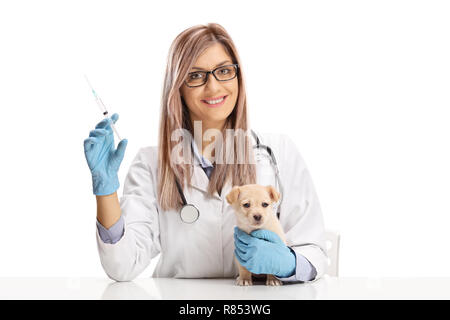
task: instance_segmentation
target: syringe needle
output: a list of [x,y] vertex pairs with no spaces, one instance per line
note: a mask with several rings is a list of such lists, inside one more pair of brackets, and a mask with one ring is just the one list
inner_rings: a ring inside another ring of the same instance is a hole
[[[101,99],[97,94],[93,88],[89,80],[85,74],[84,76],[95,98],[97,104],[105,118],[108,118],[108,112],[105,105],[104,104]],[[122,140],[113,122],[111,120],[111,126],[116,135],[120,142]]]

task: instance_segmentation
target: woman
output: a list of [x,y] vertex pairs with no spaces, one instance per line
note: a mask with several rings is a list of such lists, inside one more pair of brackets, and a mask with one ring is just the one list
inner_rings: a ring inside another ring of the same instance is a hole
[[[154,276],[183,278],[236,277],[239,272],[234,262],[235,253],[243,266],[253,273],[275,274],[282,281],[314,281],[325,273],[326,261],[323,220],[318,200],[305,164],[294,143],[285,135],[257,134],[261,143],[270,146],[276,158],[283,187],[282,201],[279,207],[280,222],[284,229],[289,247],[280,242],[276,235],[266,230],[256,231],[249,235],[236,228],[235,216],[225,197],[233,186],[254,183],[275,185],[275,174],[270,162],[261,158],[256,159],[252,146],[256,142],[246,138],[244,145],[228,132],[249,132],[243,69],[236,49],[229,35],[219,24],[193,26],[179,34],[173,42],[169,52],[163,90],[158,146],[141,148],[132,163],[124,184],[123,196],[119,203],[116,190],[119,186],[117,173],[126,148],[127,140],[120,141],[116,151],[110,123],[118,120],[117,114],[100,122],[84,142],[85,155],[92,174],[93,189],[97,202],[97,243],[102,265],[107,275],[118,282],[135,279],[149,264],[152,258],[161,254]],[[194,223],[184,223],[180,214],[184,196],[186,203],[195,205],[200,215]],[[187,132],[180,141],[176,139],[178,132]],[[214,133],[213,143],[208,146],[210,132]],[[181,144],[183,157],[180,162],[179,152]],[[239,152],[229,152],[233,148]],[[256,247],[262,250],[249,250]]]

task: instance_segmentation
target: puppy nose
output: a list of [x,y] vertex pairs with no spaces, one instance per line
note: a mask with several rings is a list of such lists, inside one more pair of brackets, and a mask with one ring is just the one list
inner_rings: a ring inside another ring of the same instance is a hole
[[262,216],[260,214],[256,214],[254,216],[253,214],[253,218],[257,221],[260,221]]

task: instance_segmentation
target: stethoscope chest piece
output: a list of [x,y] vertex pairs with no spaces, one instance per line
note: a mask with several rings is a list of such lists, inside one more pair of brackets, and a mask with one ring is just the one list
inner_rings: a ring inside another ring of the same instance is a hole
[[181,220],[185,223],[192,223],[198,220],[200,214],[199,211],[194,205],[190,204],[185,204],[181,209],[180,214]]

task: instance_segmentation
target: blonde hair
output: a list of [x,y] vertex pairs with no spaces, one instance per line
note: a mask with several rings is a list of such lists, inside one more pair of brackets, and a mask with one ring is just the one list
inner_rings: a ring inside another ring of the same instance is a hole
[[[193,136],[193,128],[187,107],[180,93],[180,89],[194,64],[203,51],[214,44],[221,43],[226,51],[231,57],[234,63],[239,64],[238,81],[239,92],[235,107],[228,117],[222,130],[222,136],[225,142],[222,146],[225,155],[226,140],[226,129],[242,130],[247,132],[248,128],[246,93],[242,68],[238,53],[231,38],[221,25],[214,23],[209,23],[205,25],[196,25],[185,30],[174,39],[169,51],[161,101],[161,106],[158,147],[158,202],[162,210],[174,209],[179,210],[182,205],[182,200],[177,189],[175,177],[179,180],[183,191],[186,183],[190,184],[193,171],[193,162],[189,163],[177,164],[171,158],[171,151],[177,142],[170,139],[173,131],[179,129],[187,129]],[[256,171],[254,160],[250,161],[254,157],[252,148],[246,147],[244,151],[244,160],[242,164],[236,161],[237,153],[234,154],[234,162],[216,163],[209,180],[208,194],[213,195],[215,191],[220,192],[225,183],[231,176],[232,180],[232,186],[256,183]],[[231,144],[235,148],[236,141]]]

